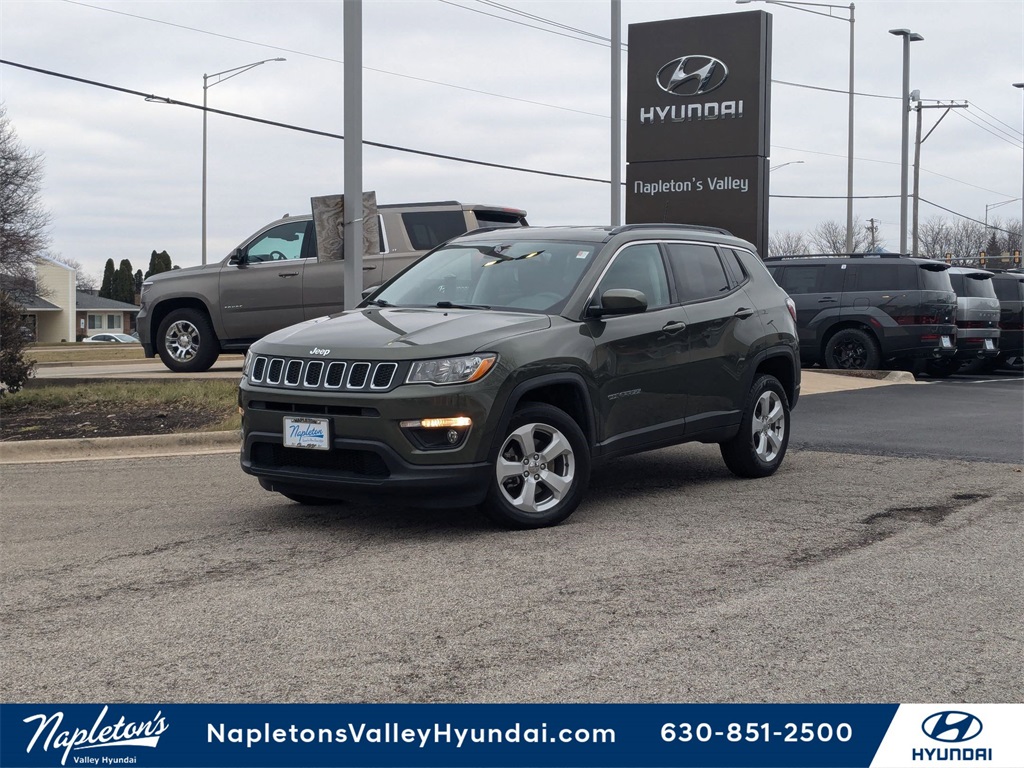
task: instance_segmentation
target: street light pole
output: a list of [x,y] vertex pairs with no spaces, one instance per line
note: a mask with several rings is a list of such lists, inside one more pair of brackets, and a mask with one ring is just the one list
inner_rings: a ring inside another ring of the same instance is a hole
[[[1020,244],[1019,249],[1024,253],[1024,162],[1022,162],[1022,206],[1020,226],[1021,226],[1020,237]],[[1024,82],[1014,83],[1013,87],[1020,89],[1024,89]]]
[[890,34],[903,37],[903,64],[902,107],[903,111],[902,124],[901,173],[900,251],[901,255],[907,253],[907,217],[908,195],[909,159],[909,125],[910,103],[910,43],[923,40],[923,36],[906,29],[889,30]]
[[[751,2],[763,2],[767,4],[773,4],[842,21],[848,21],[850,26],[849,45],[849,83],[848,106],[848,179],[846,240],[846,251],[850,254],[853,250],[853,226],[854,128],[855,93],[854,89],[855,33],[855,4],[844,5],[810,2],[801,2],[786,0],[734,0],[738,4],[747,4]],[[848,10],[849,14],[848,20],[831,14],[832,9]],[[828,8],[829,12],[818,11],[811,8]]]
[[[202,154],[202,264],[206,266],[207,260],[207,90],[212,87],[267,62],[278,61],[285,61],[285,58],[273,58],[252,63],[208,75],[204,73],[203,78],[203,119]],[[212,78],[218,78],[214,83],[208,83]]]
[[770,168],[768,172],[772,172],[779,169],[789,165],[796,164],[802,164],[806,161],[790,161]]

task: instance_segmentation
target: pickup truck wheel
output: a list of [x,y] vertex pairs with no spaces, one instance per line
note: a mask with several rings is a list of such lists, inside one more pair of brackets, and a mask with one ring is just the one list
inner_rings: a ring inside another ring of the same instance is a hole
[[566,519],[579,505],[589,481],[590,455],[586,439],[577,423],[562,410],[546,404],[532,404],[516,411],[507,429],[497,437],[496,454],[484,511],[499,523],[513,528],[530,529],[554,525]]
[[157,347],[161,359],[167,368],[174,372],[189,373],[206,371],[213,365],[219,354],[219,343],[208,318],[200,311],[188,307],[170,312],[162,321],[158,330]]
[[835,333],[827,342],[824,356],[826,367],[833,369],[862,370],[877,370],[881,362],[881,355],[878,344],[873,336],[867,332],[856,328],[846,328]]
[[742,478],[757,478],[769,476],[778,469],[787,451],[790,428],[790,409],[785,391],[780,382],[773,376],[761,375],[754,382],[748,394],[739,431],[733,439],[720,444],[722,457],[730,471]]

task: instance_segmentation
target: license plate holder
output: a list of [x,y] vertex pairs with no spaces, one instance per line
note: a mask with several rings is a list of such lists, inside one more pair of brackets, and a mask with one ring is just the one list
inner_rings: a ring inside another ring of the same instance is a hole
[[940,346],[945,349],[953,348],[952,342],[949,336],[944,335],[940,337]]
[[328,419],[308,417],[283,417],[283,447],[317,450],[330,450],[330,424]]

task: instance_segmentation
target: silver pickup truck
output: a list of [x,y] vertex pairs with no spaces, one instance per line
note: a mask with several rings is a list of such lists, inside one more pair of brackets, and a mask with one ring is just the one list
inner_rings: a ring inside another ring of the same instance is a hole
[[[138,322],[139,337],[147,357],[159,356],[167,368],[175,372],[201,372],[210,368],[221,352],[244,352],[250,344],[269,333],[302,321],[343,310],[343,261],[319,259],[313,215],[285,217],[261,228],[218,263],[166,272],[153,276],[143,284]],[[378,206],[379,252],[363,256],[363,286],[373,287],[389,280],[433,247],[465,232],[484,227],[515,227],[527,225],[525,210],[481,205],[464,205],[453,201]]]

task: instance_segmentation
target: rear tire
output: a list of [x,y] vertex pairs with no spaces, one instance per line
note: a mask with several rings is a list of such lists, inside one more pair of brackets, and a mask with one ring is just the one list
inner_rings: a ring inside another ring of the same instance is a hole
[[523,407],[515,412],[506,430],[498,434],[492,453],[492,471],[483,511],[497,522],[510,528],[531,529],[555,525],[566,519],[579,506],[589,481],[590,455],[588,443],[578,424],[565,412],[550,405],[537,403]]
[[754,382],[747,396],[739,431],[731,440],[720,444],[721,453],[726,465],[735,475],[745,478],[759,478],[771,475],[779,468],[787,450],[790,431],[790,409],[785,390],[777,379],[770,375],[761,375]]
[[219,355],[219,342],[208,317],[201,311],[191,308],[182,308],[170,312],[160,324],[156,340],[156,347],[162,361],[169,370],[178,373],[191,373],[207,371],[213,364]]
[[881,363],[881,354],[877,340],[869,332],[856,328],[846,328],[835,333],[828,341],[825,348],[824,358],[825,368],[845,370],[878,370]]

